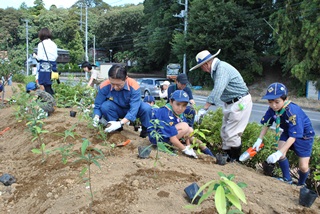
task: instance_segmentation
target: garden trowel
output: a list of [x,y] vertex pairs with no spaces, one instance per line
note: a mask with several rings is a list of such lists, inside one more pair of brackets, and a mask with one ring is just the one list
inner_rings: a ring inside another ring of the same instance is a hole
[[[254,157],[257,153],[256,149],[255,149],[251,147],[250,147],[239,157],[239,161],[243,162],[246,161],[251,158]],[[262,148],[264,145],[265,144],[261,144],[259,148]]]
[[132,141],[129,139],[125,141],[116,145],[118,147],[122,147],[127,145]]

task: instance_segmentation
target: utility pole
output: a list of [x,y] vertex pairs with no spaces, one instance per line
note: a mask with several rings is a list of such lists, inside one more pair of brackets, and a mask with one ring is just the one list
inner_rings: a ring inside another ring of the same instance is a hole
[[28,39],[28,24],[29,20],[27,19],[23,20],[26,22],[26,57],[27,61],[26,62],[26,74],[28,77],[29,73],[29,55],[28,48],[29,50]]
[[94,65],[96,65],[95,54],[96,56],[95,43],[95,36],[94,34],[93,43],[93,61]]
[[82,1],[80,4],[80,10],[81,8],[80,13],[80,30],[83,31],[82,24],[83,23],[82,16]]
[[[179,18],[184,18],[184,37],[186,40],[187,35],[188,17],[188,0],[185,0],[185,3],[182,3],[181,0],[179,0],[178,4],[186,6],[185,7],[185,9],[180,11],[180,14],[176,14],[172,16]],[[186,74],[186,64],[187,66],[186,57],[186,51],[183,56],[183,73]]]
[[[85,27],[85,61],[89,62],[87,61],[89,61],[88,58],[88,5],[86,2],[86,6],[85,10],[86,12]],[[87,80],[88,78],[88,72],[85,72],[85,76]]]

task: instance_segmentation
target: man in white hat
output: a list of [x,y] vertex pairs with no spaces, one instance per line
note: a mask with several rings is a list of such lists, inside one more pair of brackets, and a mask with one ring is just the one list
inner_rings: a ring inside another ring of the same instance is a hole
[[159,97],[165,99],[167,99],[168,95],[168,88],[170,84],[170,83],[169,81],[165,81],[161,83],[161,90],[159,92]]
[[230,161],[238,161],[241,151],[241,136],[247,125],[249,120],[252,108],[252,100],[247,86],[238,70],[231,65],[223,61],[220,61],[216,56],[220,53],[220,49],[213,55],[207,50],[199,52],[196,56],[197,65],[190,69],[190,71],[194,70],[200,67],[205,72],[210,73],[214,83],[214,87],[211,93],[207,98],[206,103],[202,109],[198,113],[198,118],[206,113],[209,107],[219,102],[219,100],[224,101],[223,110],[223,119],[220,133],[222,140],[222,149],[227,152],[230,158]]

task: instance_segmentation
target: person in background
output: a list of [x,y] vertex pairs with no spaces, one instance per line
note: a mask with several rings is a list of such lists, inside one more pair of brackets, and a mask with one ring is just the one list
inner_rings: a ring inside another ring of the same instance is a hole
[[104,80],[100,78],[100,72],[98,70],[94,69],[93,70],[93,65],[92,65],[88,62],[87,61],[83,63],[82,64],[81,66],[85,72],[91,73],[91,75],[89,81],[87,85],[89,87],[94,87],[95,84],[98,88],[100,83]]
[[189,98],[189,102],[191,105],[192,106],[187,106],[185,110],[184,115],[187,120],[187,124],[188,123],[190,127],[193,127],[194,122],[195,114],[196,113],[193,107],[195,105],[195,101],[194,101],[191,89],[187,86],[188,81],[189,82],[187,77],[186,74],[182,74],[184,73],[180,74],[179,74],[176,80],[176,84],[169,86],[168,91],[168,96],[167,103],[169,103],[172,95],[174,91],[178,90],[182,90],[186,92],[187,93]]
[[153,96],[149,95],[147,95],[146,97],[145,95],[143,102],[147,103],[153,108],[159,108],[155,103],[155,98]]
[[140,87],[138,83],[133,79],[128,77],[126,68],[122,66],[118,65],[113,65],[110,69],[108,73],[109,79],[100,84],[100,88],[97,95],[95,99],[93,113],[94,113],[93,126],[98,126],[101,116],[107,121],[110,126],[105,129],[105,132],[112,132],[118,130],[122,131],[122,126],[130,121],[134,121],[139,117],[142,125],[142,130],[140,133],[140,137],[145,138],[147,135],[147,127],[149,127],[151,116],[151,107],[149,104],[142,102],[141,97]]
[[[31,94],[35,96],[35,100],[39,100],[39,107],[42,109],[39,111],[39,115],[42,115],[40,114],[47,116],[55,111],[56,102],[52,95],[46,92],[47,91],[40,90],[35,82],[28,82],[26,86],[26,92]],[[42,110],[44,111],[41,111]]]
[[0,93],[3,91],[4,87],[2,80],[0,80]]
[[[261,120],[261,124],[264,125],[258,138],[252,147],[258,151],[263,140],[262,139],[274,121],[276,124],[276,141],[278,144],[278,150],[267,158],[267,163],[274,163],[278,162],[284,177],[278,179],[292,185],[292,179],[290,173],[290,167],[288,159],[286,157],[287,151],[291,148],[299,158],[299,168],[298,172],[299,176],[298,182],[298,186],[304,185],[308,177],[310,171],[309,168],[309,163],[315,134],[310,119],[300,107],[292,102],[287,97],[288,94],[286,86],[281,83],[276,82],[268,86],[265,96],[261,99],[267,99],[269,104],[269,108]],[[283,129],[281,134],[279,128]]]
[[169,98],[168,97],[168,87],[170,86],[170,82],[169,81],[165,81],[163,82],[162,82],[160,86],[159,97],[165,99]]
[[202,109],[197,113],[197,118],[201,118],[201,116],[205,115],[210,106],[217,104],[220,100],[224,102],[223,109],[223,119],[220,133],[222,140],[222,148],[229,156],[229,161],[239,161],[242,143],[241,140],[241,136],[245,129],[249,121],[252,108],[252,99],[247,86],[238,70],[226,62],[219,60],[216,56],[220,53],[220,49],[213,55],[207,50],[199,52],[196,56],[197,65],[190,69],[191,71],[201,67],[202,71],[209,73],[214,82],[214,87],[211,93],[207,98],[206,102]]
[[[189,100],[190,100],[188,95],[185,91],[181,90],[177,90],[172,93],[169,103],[162,107],[158,109],[152,117],[153,120],[158,119],[160,123],[161,128],[157,128],[157,132],[162,135],[163,139],[160,141],[174,146],[181,150],[185,155],[192,157],[197,158],[197,156],[191,146],[192,137],[191,139],[189,135],[193,132],[193,128],[189,126],[185,117],[184,116],[184,112],[187,107]],[[153,135],[154,127],[150,126],[148,129],[149,140],[153,145],[157,145],[157,138]],[[215,157],[212,153],[202,142],[198,140],[198,143],[202,152],[206,154]],[[185,140],[185,145],[180,141],[181,140]]]
[[8,76],[8,86],[12,86],[12,79],[13,75],[11,72]]
[[37,55],[35,52],[33,55],[34,59],[35,57],[39,63],[38,78],[38,84],[40,85],[40,89],[44,90],[53,96],[54,94],[52,87],[51,72],[53,71],[57,71],[57,65],[56,61],[58,56],[57,47],[57,45],[50,39],[52,39],[52,35],[51,31],[47,28],[42,28],[39,32],[38,36],[41,42],[38,44]]

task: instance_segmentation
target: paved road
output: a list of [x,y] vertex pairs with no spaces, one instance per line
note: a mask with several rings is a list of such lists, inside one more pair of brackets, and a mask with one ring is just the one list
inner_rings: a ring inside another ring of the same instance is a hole
[[[261,118],[264,114],[268,108],[268,106],[269,105],[265,104],[254,103],[253,106],[252,112],[250,118],[250,122],[255,122],[260,123]],[[304,109],[305,113],[307,114],[311,121],[316,134],[317,135],[319,136],[320,134],[320,112],[315,111],[307,110]],[[198,95],[193,95],[195,101],[198,107],[204,105],[206,98],[207,97]],[[211,105],[210,110],[216,110],[219,106],[219,105],[217,106],[212,106]],[[222,106],[222,102],[220,105],[221,106]]]

